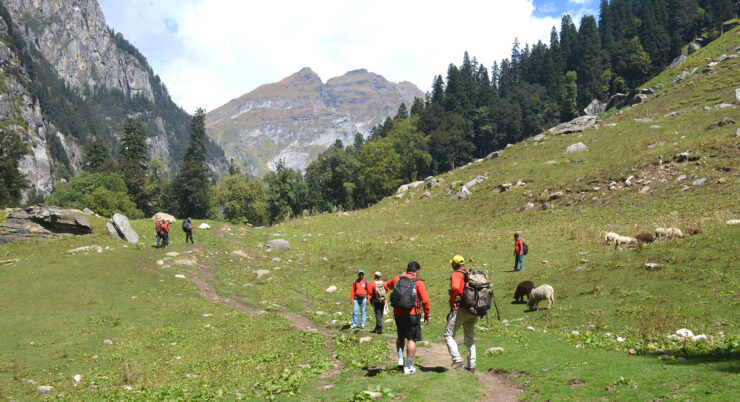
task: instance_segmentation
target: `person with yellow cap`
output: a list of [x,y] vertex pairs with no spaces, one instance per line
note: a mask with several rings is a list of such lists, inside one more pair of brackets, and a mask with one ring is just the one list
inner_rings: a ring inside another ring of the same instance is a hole
[[[479,316],[472,314],[464,309],[460,309],[460,304],[464,289],[468,279],[468,272],[464,265],[465,261],[463,257],[459,255],[455,255],[450,261],[452,269],[449,297],[450,311],[447,317],[447,323],[444,332],[444,338],[452,359],[452,370],[459,370],[466,369],[472,372],[475,372],[476,356],[476,352],[474,340],[474,329]],[[462,359],[456,341],[453,339],[457,331],[462,325],[464,333],[464,343],[468,350],[467,359],[467,366],[463,365]]]

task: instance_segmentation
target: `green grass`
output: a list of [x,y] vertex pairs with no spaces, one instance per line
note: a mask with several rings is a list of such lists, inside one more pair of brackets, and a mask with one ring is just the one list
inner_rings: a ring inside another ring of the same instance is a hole
[[[382,399],[477,400],[483,387],[469,374],[420,370],[411,381],[395,369],[389,334],[359,345],[363,333],[342,330],[350,318],[349,287],[358,269],[383,271],[386,280],[402,272],[408,261],[419,260],[432,302],[432,323],[423,329],[426,341],[442,342],[450,269],[447,262],[455,253],[474,260],[467,267],[489,270],[503,321],[480,322],[477,329],[478,371],[493,369],[505,374],[523,390],[521,398],[531,400],[735,399],[740,382],[740,270],[740,228],[724,222],[740,216],[737,125],[706,130],[725,116],[740,120],[738,107],[703,110],[720,102],[733,102],[740,59],[727,60],[714,70],[661,90],[642,104],[604,117],[598,128],[563,136],[547,136],[540,145],[528,140],[503,151],[499,158],[446,173],[430,198],[420,200],[421,188],[401,199],[390,197],[365,210],[300,218],[262,230],[211,222],[214,230],[196,230],[196,247],[185,248],[181,231],[174,225],[171,250],[182,254],[169,260],[154,245],[151,220],[133,221],[143,245],[126,247],[106,236],[103,219],[92,219],[96,235],[0,246],[0,259],[20,258],[20,262],[0,267],[0,329],[0,397],[31,399],[37,385],[48,384],[69,399],[362,399],[366,390],[383,392]],[[633,236],[660,226],[685,228],[689,224],[703,227],[702,235],[618,251],[602,242],[606,231]],[[511,303],[515,286],[522,279],[554,286],[556,301],[552,311],[527,312],[524,305]],[[201,277],[201,266],[175,265],[181,259],[191,259],[210,270],[217,294],[267,313],[242,313],[201,297],[194,283],[174,276]],[[698,65],[739,45],[738,28],[691,56],[685,66]],[[300,312],[321,327],[331,328],[329,335],[295,330],[277,311]],[[513,232],[519,231],[529,247],[524,273],[512,273]],[[469,200],[450,200],[446,192],[483,173],[489,178],[473,188]],[[695,344],[666,338],[681,327],[711,338]],[[90,243],[110,248],[98,253],[67,255],[64,251]],[[278,237],[291,241],[290,251],[269,251],[263,244]],[[697,161],[661,163],[688,149]],[[498,185],[522,179],[527,185],[499,194]],[[554,191],[565,192],[544,212],[538,206]],[[564,155],[565,147],[583,141],[590,151]],[[621,183],[630,176],[644,181],[623,189]],[[489,347],[504,347],[502,354],[484,354]],[[645,270],[646,262],[660,263],[660,269]],[[677,72],[667,72],[653,83],[674,77]],[[699,187],[690,184],[702,176],[708,180]],[[77,387],[71,380],[76,373],[84,378]],[[334,358],[341,362],[341,370],[331,371]],[[324,292],[331,284],[340,288],[336,293]],[[526,202],[538,207],[523,212]],[[638,193],[648,179],[648,192]],[[650,116],[652,123],[634,122]],[[258,278],[257,269],[271,272]]]

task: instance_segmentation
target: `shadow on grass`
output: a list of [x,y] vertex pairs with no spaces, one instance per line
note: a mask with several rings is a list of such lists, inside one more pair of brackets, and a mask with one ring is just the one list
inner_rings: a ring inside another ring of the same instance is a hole
[[[375,377],[382,373],[387,372],[387,373],[396,372],[402,372],[403,368],[400,366],[394,366],[385,368],[373,367],[374,368],[366,367],[362,369],[366,371],[365,377]],[[447,367],[435,366],[425,366],[422,364],[418,364],[420,365],[416,365],[417,370],[423,372],[429,372],[442,373],[448,371]]]
[[[740,351],[733,351],[722,354],[717,351],[711,351],[704,353],[698,353],[680,354],[676,357],[681,357],[685,360],[674,360],[666,361],[665,364],[676,365],[706,365],[710,366],[718,371],[734,374],[740,374]],[[660,357],[658,354],[649,354],[648,356]]]

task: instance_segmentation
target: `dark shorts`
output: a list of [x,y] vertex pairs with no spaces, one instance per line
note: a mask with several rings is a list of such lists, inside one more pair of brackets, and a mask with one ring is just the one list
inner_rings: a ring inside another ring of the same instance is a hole
[[394,317],[397,329],[397,337],[400,339],[406,339],[416,341],[422,341],[421,320],[420,315],[398,315]]

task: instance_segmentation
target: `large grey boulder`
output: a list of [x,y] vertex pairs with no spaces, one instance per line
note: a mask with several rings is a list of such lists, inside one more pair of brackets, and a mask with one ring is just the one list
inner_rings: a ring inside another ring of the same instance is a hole
[[701,45],[695,42],[690,42],[692,43],[689,43],[687,51],[689,55],[690,55],[701,49]]
[[469,189],[473,188],[474,187],[485,180],[485,177],[479,175],[465,184],[464,187],[466,187]]
[[582,142],[578,142],[567,147],[564,153],[566,154],[570,153],[587,151],[588,149],[586,145]]
[[606,106],[605,109],[608,110],[614,107],[621,107],[623,103],[624,103],[628,96],[627,94],[621,93],[617,93],[613,95],[612,95],[608,101]]
[[119,240],[123,240],[123,239],[116,229],[111,220],[106,225],[109,235],[115,239]]
[[597,99],[593,99],[589,105],[583,110],[586,115],[591,116],[596,116],[601,113],[605,112],[606,108],[606,103],[602,102]]
[[679,66],[688,60],[686,56],[682,54],[683,55],[681,55],[677,57],[670,63],[669,68],[673,68]]
[[647,100],[648,98],[649,97],[645,94],[640,93],[635,95],[630,99],[630,105],[633,105],[641,103]]
[[562,123],[550,129],[551,132],[558,135],[584,131],[585,130],[592,127],[596,124],[596,116],[580,116],[568,122]]
[[267,242],[267,245],[269,248],[281,250],[289,250],[290,248],[290,243],[286,240],[278,238],[279,239],[274,239]]
[[465,199],[471,196],[472,194],[468,189],[466,186],[462,186],[462,187],[459,192],[451,197],[451,199]]
[[492,159],[497,158],[500,156],[500,152],[499,151],[495,151],[490,153],[485,157],[485,160],[489,160]]
[[38,206],[34,206],[23,209],[12,210],[4,222],[0,223],[0,244],[16,241],[26,241],[41,240],[60,235],[82,235],[92,233],[92,228],[86,218],[76,211],[56,207]]
[[682,81],[691,76],[691,73],[687,71],[684,70],[679,74],[677,76],[673,81],[675,83]]
[[[133,244],[137,244],[139,239],[138,234],[134,231],[129,222],[128,218],[122,214],[116,213],[107,225],[109,232],[113,238],[121,239]],[[115,236],[111,231],[111,229],[116,232]]]

